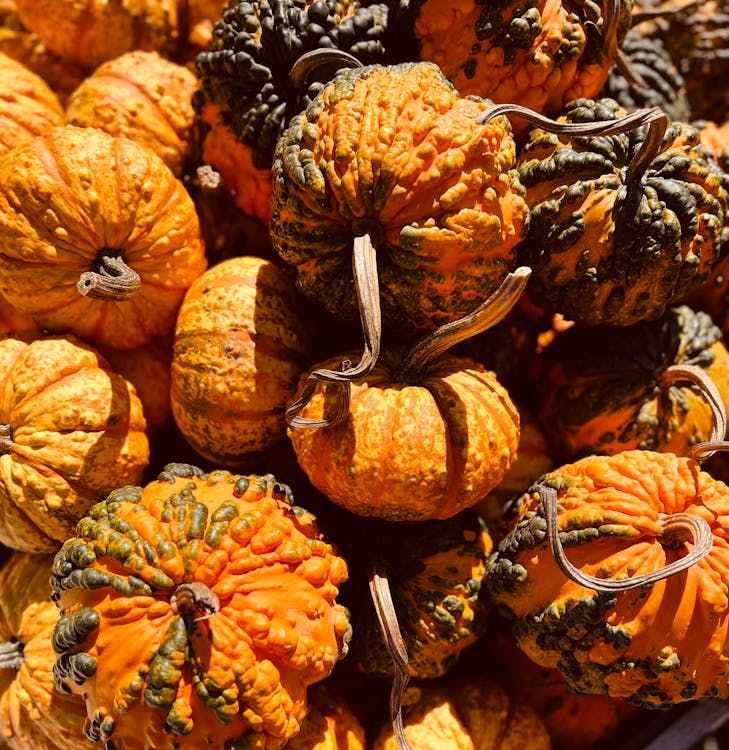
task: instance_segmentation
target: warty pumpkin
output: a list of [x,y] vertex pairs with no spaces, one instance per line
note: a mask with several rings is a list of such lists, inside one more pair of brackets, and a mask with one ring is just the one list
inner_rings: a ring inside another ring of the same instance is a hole
[[114,137],[96,128],[64,126],[8,151],[0,164],[0,291],[15,308],[32,316],[40,327],[56,332],[68,332],[93,343],[123,349],[134,348],[171,331],[186,288],[207,266],[195,206],[181,183],[153,150],[126,138]]
[[535,663],[559,669],[575,692],[620,698],[644,708],[661,708],[686,701],[729,696],[728,614],[729,514],[727,485],[702,470],[696,459],[636,449],[609,456],[589,456],[546,473],[519,501],[519,521],[490,559],[484,580],[493,602],[509,615],[518,645]]
[[32,331],[41,332],[35,324],[31,316],[20,312],[15,308],[0,294],[0,336],[11,332]]
[[[604,84],[611,66],[619,60],[619,47],[630,26],[632,0],[608,0],[604,3],[566,2],[559,0],[537,0],[527,3],[507,0],[497,3],[474,0],[412,0],[398,5],[400,12],[394,15],[393,27],[415,47],[409,54],[411,59],[436,63],[461,94],[487,98],[498,104],[505,103],[520,105],[549,116],[557,116],[566,103],[574,99],[597,96]],[[518,138],[525,135],[529,125],[515,121],[514,128]]]
[[54,555],[15,553],[0,570],[0,738],[10,750],[92,750],[94,744],[83,737],[82,731],[85,715],[83,702],[76,696],[62,696],[54,689],[52,668],[56,659],[50,642],[59,617],[58,609],[50,597],[49,579]]
[[3,82],[3,93],[0,99],[0,156],[17,145],[36,136],[41,135],[64,123],[63,109],[57,96],[44,80],[29,68],[0,51],[0,78]]
[[312,338],[308,331],[306,309],[296,291],[291,270],[261,257],[245,255],[224,260],[210,268],[195,280],[187,292],[176,321],[171,366],[171,406],[175,422],[190,445],[204,458],[232,467],[251,466],[254,459],[286,437],[285,413],[287,402],[293,398],[299,377],[309,360]]
[[[514,304],[530,276],[527,268],[519,268],[471,315],[444,326],[418,341],[409,351],[401,347],[385,348],[367,374],[337,381],[339,362],[349,362],[356,354],[345,352],[319,364],[300,378],[298,398],[287,407],[288,433],[299,464],[314,486],[336,504],[356,514],[394,521],[417,521],[449,518],[478,502],[500,482],[515,459],[519,432],[519,413],[495,375],[478,362],[446,352],[450,346],[498,323]],[[320,374],[326,374],[324,385],[319,387]]]
[[70,95],[65,105],[65,120],[67,124],[82,127],[96,127],[114,136],[124,136],[143,144],[155,152],[177,177],[181,177],[189,164],[194,116],[192,97],[197,87],[197,78],[188,68],[164,57],[155,51],[133,50],[99,65]]
[[449,750],[457,748],[477,748],[481,750],[551,750],[551,740],[543,723],[534,710],[520,696],[511,694],[496,681],[478,676],[446,677],[414,685],[406,697],[402,733],[393,731],[392,723],[382,721],[375,729],[370,750],[398,750],[408,746],[416,750]]
[[15,549],[33,552],[53,552],[73,530],[76,522],[92,504],[119,484],[140,481],[149,459],[149,448],[141,402],[133,388],[96,350],[71,336],[16,334],[0,338],[0,541]]
[[587,327],[575,325],[557,337],[541,354],[534,381],[538,398],[537,415],[558,461],[567,462],[591,453],[612,454],[631,449],[643,449],[687,455],[694,445],[711,439],[713,427],[712,397],[718,400],[729,410],[729,356],[720,331],[707,314],[683,305],[671,308],[658,320],[639,323],[623,328],[612,326]]
[[[519,263],[533,268],[529,293],[576,323],[624,326],[657,317],[708,278],[718,260],[729,203],[724,174],[701,147],[698,130],[681,122],[668,122],[665,113],[655,109],[657,115],[647,130],[641,125],[622,133],[574,138],[550,133],[540,127],[533,128],[519,156],[518,171],[531,212],[528,235],[517,248]],[[571,101],[557,121],[567,123],[607,122],[627,116],[625,111],[609,98]]]
[[[206,473],[188,464],[169,464],[156,480],[141,487],[120,487],[90,509],[55,557],[50,588],[62,613],[52,640],[57,656],[54,672],[57,690],[82,695],[87,707],[86,735],[122,750],[223,747],[280,748],[299,731],[307,709],[307,687],[327,677],[347,648],[350,629],[347,610],[335,600],[347,576],[347,564],[321,535],[313,515],[294,505],[291,490],[270,475],[235,475],[223,469]],[[109,650],[109,643],[124,643],[123,650]]]
[[[275,147],[290,118],[306,107],[345,59],[364,64],[384,62],[386,50],[385,38],[388,22],[389,4],[370,0],[340,0],[336,2],[280,0],[276,3],[234,0],[227,5],[213,27],[209,47],[197,56],[195,62],[200,84],[194,102],[204,127],[202,153],[204,161],[219,171],[227,188],[234,192],[239,208],[266,221],[270,220],[271,166]],[[294,69],[307,54],[320,49],[334,59],[317,65],[316,75],[299,74]]]

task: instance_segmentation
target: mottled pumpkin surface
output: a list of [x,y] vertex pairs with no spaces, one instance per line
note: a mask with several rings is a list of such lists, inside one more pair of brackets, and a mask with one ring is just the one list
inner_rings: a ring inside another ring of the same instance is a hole
[[[15,308],[32,315],[39,326],[55,331],[70,332],[88,341],[118,348],[133,348],[170,332],[187,286],[204,270],[206,263],[198,219],[192,199],[162,160],[147,147],[125,138],[114,137],[98,129],[65,126],[15,148],[0,162],[0,291]],[[120,301],[94,299],[80,293],[76,286],[82,273],[97,271],[103,253],[121,258],[140,276],[141,289],[134,297]]]
[[[87,712],[86,733],[96,740],[110,740],[121,750],[243,747],[276,749],[298,733],[307,711],[306,687],[327,677],[348,646],[349,626],[347,611],[335,601],[340,586],[347,578],[347,564],[322,537],[312,514],[293,505],[291,490],[271,476],[239,476],[220,469],[207,474],[186,464],[169,464],[157,480],[142,487],[121,487],[92,508],[55,557],[51,586],[62,615],[52,641],[58,657],[54,670],[57,688],[84,696]],[[200,607],[183,594],[182,584],[196,584],[217,600],[217,607]]]
[[126,52],[137,49],[163,51],[168,54],[175,50],[178,34],[178,4],[173,0],[117,0],[110,2],[103,0],[15,0],[18,14],[24,26],[38,36],[46,46],[64,60],[84,67],[90,71],[102,63]]
[[0,734],[9,750],[91,750],[95,745],[83,737],[84,705],[79,697],[62,695],[54,689],[52,669],[55,658],[51,644],[52,633],[59,618],[58,609],[50,598],[50,578],[53,556],[21,553],[12,557],[0,572],[0,643],[17,642],[22,649],[22,662],[18,669],[0,669]]
[[[407,4],[406,22],[411,25],[417,48],[417,59],[435,62],[462,95],[475,95],[488,98],[497,103],[518,104],[554,117],[572,99],[597,96],[606,79],[612,62],[597,31],[604,28],[604,6],[555,0],[480,2],[472,0],[417,0]],[[619,7],[618,39],[622,39],[629,26],[632,0],[621,0]],[[515,131],[523,135],[529,127],[522,121],[514,120]]]
[[698,386],[685,380],[671,380],[667,368],[678,365],[699,367],[716,387],[725,408],[729,409],[729,356],[720,331],[707,314],[681,306],[670,309],[660,320],[635,324],[626,328],[574,326],[557,337],[542,356],[535,383],[539,396],[538,416],[556,455],[563,462],[592,453],[612,454],[635,448],[687,455],[694,444],[711,439],[713,426],[712,404]]
[[702,471],[694,460],[650,451],[625,451],[612,457],[592,456],[563,466],[543,476],[540,481],[557,490],[559,535],[570,563],[587,574],[601,578],[625,578],[659,569],[687,554],[693,546],[690,540],[662,537],[662,517],[683,511],[702,517],[710,526],[714,542],[708,555],[683,572],[641,588],[613,593],[598,593],[570,581],[558,568],[546,538],[546,523],[535,491],[523,495],[519,524],[503,539],[488,565],[485,580],[494,603],[514,616],[513,631],[521,648],[539,665],[558,668],[574,691],[620,698],[651,709],[700,698],[727,698],[729,661],[727,650],[729,535],[728,486]]
[[278,144],[274,159],[271,231],[273,248],[297,270],[298,285],[305,294],[339,317],[357,319],[357,307],[352,278],[352,234],[368,231],[376,250],[384,330],[428,329],[465,315],[483,301],[515,266],[514,247],[524,233],[527,210],[515,170],[515,146],[508,120],[501,116],[482,126],[474,121],[491,103],[461,97],[433,63],[407,63],[393,66],[372,66],[340,72],[302,113],[293,119]]
[[257,256],[238,256],[221,262],[209,269],[195,281],[187,293],[177,319],[173,347],[170,394],[174,419],[189,444],[204,457],[231,466],[243,466],[255,454],[272,446],[285,437],[286,426],[284,414],[287,402],[293,398],[299,377],[306,364],[311,341],[306,326],[306,314],[294,286],[293,276],[289,270]]
[[57,96],[46,82],[29,68],[2,52],[0,46],[0,81],[2,81],[2,95],[0,99],[0,155],[19,144],[36,136],[41,135],[64,123],[63,109]]
[[[470,676],[453,679],[447,678],[422,683],[412,688],[403,715],[404,733],[412,748],[420,750],[442,750],[449,748],[460,750],[551,750],[551,741],[543,723],[534,710],[520,696],[511,694],[494,680]],[[399,750],[390,722],[383,721],[373,740],[370,750]]]
[[[335,503],[356,514],[393,521],[446,519],[478,502],[499,483],[515,459],[519,433],[519,415],[508,394],[491,372],[473,360],[447,355],[434,360],[417,384],[409,384],[396,378],[403,352],[384,349],[372,373],[352,381],[348,415],[334,426],[319,428],[289,428],[288,432],[299,463],[314,486]],[[320,419],[333,415],[333,393],[323,386],[298,415],[303,418]],[[335,371],[343,360],[356,360],[355,353],[344,354],[319,365]],[[302,389],[306,373],[299,384]]]
[[67,124],[83,127],[97,127],[114,136],[126,136],[150,148],[158,154],[176,176],[180,177],[185,169],[190,150],[194,115],[191,98],[197,87],[197,79],[189,69],[166,58],[155,51],[133,50],[98,66],[73,92],[66,103],[65,116]]
[[[639,180],[627,184],[627,169],[639,153],[647,133],[640,127],[619,135],[568,138],[533,129],[519,159],[519,172],[531,211],[529,234],[519,248],[519,262],[531,266],[530,293],[576,323],[624,326],[655,318],[708,278],[720,256],[722,231],[729,208],[726,177],[700,145],[699,131],[693,127],[679,122],[668,125],[660,150]],[[627,113],[611,99],[572,101],[559,119],[567,122],[610,121]]]
[[[408,667],[411,677],[432,679],[441,676],[455,667],[463,651],[486,633],[491,623],[493,613],[485,597],[481,596],[481,581],[493,543],[488,530],[474,511],[467,510],[446,521],[427,521],[383,527],[378,540],[370,544],[371,556],[386,575],[399,627],[408,655]],[[352,656],[363,673],[379,676],[393,676],[392,657],[384,641],[376,612],[372,606],[361,606],[354,624]]]
[[23,335],[0,337],[0,534],[0,541],[11,548],[34,552],[52,552],[72,532],[76,522],[92,504],[119,484],[139,482],[150,458],[141,403],[132,386],[95,350],[72,337]]

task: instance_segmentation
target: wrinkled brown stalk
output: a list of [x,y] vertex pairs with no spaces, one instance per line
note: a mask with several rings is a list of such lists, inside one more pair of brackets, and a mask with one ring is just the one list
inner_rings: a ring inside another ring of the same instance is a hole
[[661,373],[660,382],[661,387],[667,387],[676,382],[688,381],[698,386],[700,392],[711,408],[713,420],[712,427],[712,433],[709,439],[692,447],[692,456],[695,460],[702,461],[712,456],[726,438],[727,430],[727,415],[723,400],[713,380],[702,368],[694,365],[676,364],[668,367]]
[[0,670],[5,669],[11,669],[17,671],[23,665],[23,646],[18,640],[11,640],[9,641],[0,643]]
[[76,286],[80,294],[95,299],[118,302],[129,300],[141,291],[141,279],[135,270],[128,266],[118,251],[108,248],[103,248],[99,251],[98,270],[85,272],[81,274]]
[[304,90],[317,70],[326,67],[336,65],[338,69],[363,67],[361,62],[354,56],[344,51],[332,48],[317,48],[302,54],[293,64],[289,73],[289,79],[296,90]]
[[661,569],[623,579],[603,579],[586,574],[568,560],[561,542],[558,524],[557,490],[539,483],[537,487],[546,521],[547,527],[547,535],[551,550],[557,564],[566,577],[581,586],[603,593],[615,593],[650,585],[686,570],[708,555],[712,548],[713,538],[711,528],[705,518],[689,513],[659,514],[659,520],[662,530],[661,538],[667,542],[673,539],[684,539],[687,533],[692,539],[694,547],[688,554]]
[[399,626],[386,572],[376,563],[369,575],[369,588],[382,633],[393,663],[394,675],[390,696],[390,715],[395,739],[399,750],[412,750],[404,732],[402,718],[402,708],[403,698],[410,678],[408,653]]
[[618,30],[621,0],[606,0],[602,31],[603,51],[607,58],[615,62],[616,67],[633,89],[645,88],[646,84],[643,78],[639,75],[618,45]]

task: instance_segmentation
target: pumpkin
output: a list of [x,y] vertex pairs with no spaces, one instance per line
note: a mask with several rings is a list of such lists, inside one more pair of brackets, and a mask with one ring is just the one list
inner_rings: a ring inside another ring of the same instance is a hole
[[[661,140],[661,120],[653,120],[647,133],[642,126],[616,135],[574,138],[551,134],[539,127],[532,130],[519,158],[519,173],[531,211],[528,236],[518,247],[519,263],[532,267],[530,295],[552,305],[553,309],[578,324],[625,326],[657,317],[708,278],[719,258],[722,232],[729,206],[724,174],[700,146],[698,129],[682,123],[669,122]],[[610,99],[572,101],[558,120],[567,123],[605,122],[625,116],[625,111]]]
[[354,321],[359,316],[368,340],[369,361],[346,369],[353,378],[376,360],[381,338],[411,338],[469,314],[493,292],[515,266],[515,246],[524,233],[528,212],[514,168],[516,153],[509,120],[498,115],[482,126],[476,119],[490,107],[489,101],[461,97],[433,63],[407,63],[389,66],[375,65],[340,71],[301,114],[294,117],[278,143],[272,168],[274,187],[270,227],[273,248],[284,261],[297,269],[297,287],[336,319]]
[[[207,473],[187,464],[168,464],[156,480],[142,486],[119,487],[90,509],[55,556],[51,580],[52,596],[62,612],[52,640],[57,659],[53,669],[57,690],[82,696],[86,705],[85,733],[92,739],[111,743],[120,750],[143,748],[279,748],[298,733],[307,711],[307,687],[327,677],[346,650],[350,628],[347,610],[335,601],[340,586],[347,578],[347,564],[321,535],[312,514],[294,505],[292,491],[270,475],[236,475],[221,469]],[[121,650],[107,648],[112,643],[124,644]]]
[[574,692],[604,695],[647,708],[662,708],[685,701],[729,697],[727,638],[728,609],[727,578],[729,559],[729,487],[702,470],[695,459],[640,449],[607,456],[592,455],[546,473],[520,500],[519,519],[488,563],[484,581],[493,602],[512,619],[512,630],[521,649],[539,665],[558,668]]
[[[388,4],[348,0],[332,3],[287,0],[276,4],[233,0],[225,8],[213,27],[209,47],[197,56],[195,62],[200,84],[194,103],[205,128],[203,147],[203,160],[219,171],[227,188],[235,193],[239,208],[266,221],[270,219],[271,167],[275,146],[289,120],[310,102],[336,68],[352,61],[366,63],[382,62],[385,54],[384,36],[387,29]],[[321,48],[327,55],[338,50],[342,56],[318,65],[318,73],[310,80],[291,71],[305,55]]]
[[[704,389],[713,388],[725,408],[729,408],[729,356],[720,331],[708,315],[683,305],[671,308],[660,319],[623,328],[611,326],[590,327],[574,326],[562,333],[545,349],[540,358],[535,384],[539,394],[538,417],[557,459],[563,463],[591,453],[613,454],[628,449],[643,449],[687,455],[692,447],[711,438],[713,426],[712,396]],[[705,386],[692,376],[696,371],[706,380]]]
[[0,336],[10,332],[31,331],[36,331],[40,333],[29,315],[22,313],[9,304],[5,298],[0,294]]
[[[508,0],[497,4],[475,0],[418,0],[400,4],[403,9],[393,26],[415,45],[410,58],[436,63],[461,94],[485,97],[496,103],[517,104],[546,115],[557,116],[567,102],[577,98],[597,96],[604,84],[611,66],[618,58],[618,48],[630,25],[632,0],[609,0],[601,6],[584,2],[569,3],[558,0],[537,0],[527,3]],[[514,123],[515,132],[519,138],[526,133],[526,123]]]
[[365,728],[342,694],[330,685],[328,680],[312,685],[307,693],[309,710],[302,723],[300,732],[289,740],[286,746],[290,750],[365,750],[366,746]]
[[[519,415],[507,392],[492,372],[476,361],[447,353],[448,347],[495,324],[510,310],[528,279],[529,270],[518,268],[471,316],[442,327],[419,341],[408,352],[401,347],[385,348],[369,373],[343,383],[336,380],[338,362],[347,362],[356,355],[346,352],[317,365],[300,379],[298,399],[287,409],[288,433],[299,464],[312,484],[334,503],[358,515],[372,516],[390,521],[417,521],[449,518],[466,508],[471,507],[498,485],[515,459],[519,432]],[[317,373],[327,373],[335,382],[317,388]]]
[[[477,748],[481,750],[550,750],[551,741],[543,723],[534,710],[519,695],[512,695],[496,681],[478,676],[447,677],[413,686],[407,696],[403,719],[402,738],[418,750],[444,750],[448,748]],[[381,722],[375,730],[370,750],[397,750],[404,746],[389,722]]]
[[56,332],[68,332],[92,343],[124,349],[134,348],[170,332],[187,286],[205,269],[206,259],[194,204],[180,182],[156,154],[141,144],[91,128],[64,126],[10,150],[0,164],[0,291],[15,308],[33,317],[38,326]]
[[544,724],[554,745],[562,750],[581,750],[598,747],[617,746],[625,727],[647,719],[642,710],[622,700],[595,694],[581,695],[571,692],[567,682],[558,669],[540,666],[529,658],[516,644],[510,634],[494,629],[489,631],[488,637],[480,639],[475,650],[470,651],[468,663],[472,672],[491,676],[513,695],[518,695],[534,709]]
[[141,402],[133,388],[96,350],[71,336],[36,335],[32,334],[10,334],[0,338],[0,474],[0,541],[11,548],[32,552],[53,552],[72,531],[76,522],[92,504],[119,484],[140,481],[149,459],[149,448]]
[[201,456],[228,466],[243,466],[286,437],[285,409],[288,401],[293,397],[299,376],[306,365],[311,339],[306,326],[307,314],[295,291],[293,276],[289,269],[257,256],[240,256],[222,261],[202,274],[189,288],[179,312],[175,328],[171,369],[171,403],[174,419],[184,437]]
[[104,348],[100,350],[103,355],[111,364],[114,369],[133,385],[142,405],[146,424],[146,433],[150,437],[162,430],[171,420],[171,406],[170,397],[172,352],[169,343],[157,340],[130,350],[123,350]]
[[189,69],[163,57],[156,51],[134,50],[102,63],[69,96],[65,110],[66,124],[84,127],[96,127],[114,136],[125,136],[145,145],[157,153],[177,177],[183,176],[190,154],[194,112],[192,106],[192,96],[197,87],[197,79]]
[[93,0],[15,0],[18,15],[23,25],[38,36],[48,48],[64,60],[91,71],[102,63],[132,50],[160,51],[167,55],[175,51],[178,41],[178,3],[174,0],[121,0],[112,3]]
[[[466,510],[447,520],[378,525],[372,527],[367,535],[374,542],[368,546],[369,564],[387,583],[400,636],[407,652],[409,677],[431,679],[444,675],[456,666],[462,653],[486,633],[493,618],[491,608],[481,592],[481,581],[493,543],[487,528],[475,511]],[[394,675],[392,653],[379,625],[382,612],[359,601],[353,626],[352,655],[359,669],[366,674],[380,677]]]
[[57,96],[42,78],[24,65],[0,51],[0,78],[3,82],[3,95],[0,99],[0,156],[17,145],[36,136],[41,135],[63,124],[63,110]]
[[49,579],[54,555],[16,553],[0,571],[0,734],[9,750],[91,750],[95,745],[83,738],[84,706],[78,697],[61,695],[54,690],[52,667],[56,659],[50,642],[60,613],[50,597]]

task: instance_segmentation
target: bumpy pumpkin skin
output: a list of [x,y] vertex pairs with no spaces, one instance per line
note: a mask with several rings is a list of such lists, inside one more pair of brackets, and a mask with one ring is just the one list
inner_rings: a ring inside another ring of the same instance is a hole
[[[445,355],[434,361],[416,386],[397,381],[396,374],[403,354],[396,348],[384,350],[370,374],[351,383],[349,412],[343,421],[326,428],[289,428],[288,432],[299,464],[314,486],[336,504],[356,514],[394,521],[417,521],[449,518],[478,502],[499,483],[515,459],[519,433],[519,415],[508,394],[491,372],[473,360]],[[299,414],[302,418],[321,419],[332,416],[333,406],[328,388],[321,388]],[[355,352],[349,352],[316,366],[336,370],[343,360],[357,361]],[[303,374],[299,386],[301,391],[307,374]]]
[[[420,0],[406,4],[412,17],[403,21],[411,27],[418,49],[417,59],[435,62],[462,95],[475,95],[488,98],[497,103],[518,104],[551,116],[558,114],[567,102],[580,97],[595,97],[606,81],[612,61],[602,48],[600,37],[588,31],[588,23],[603,27],[603,19],[598,7],[585,3],[568,3],[561,0],[539,0],[527,3],[506,0],[497,3],[474,0]],[[624,0],[620,4],[618,39],[622,40],[629,27],[632,0]],[[515,120],[514,131],[522,136],[528,129],[528,124]]]
[[207,270],[190,286],[177,318],[173,347],[170,396],[175,422],[190,445],[205,458],[233,467],[248,465],[254,456],[285,438],[286,426],[284,414],[287,402],[293,398],[299,377],[307,362],[311,341],[306,326],[306,314],[294,286],[293,276],[289,270],[257,256],[238,256],[221,262]]
[[[467,510],[446,521],[428,521],[383,528],[377,544],[381,554],[373,554],[387,575],[388,583],[400,629],[408,655],[409,675],[414,678],[432,679],[444,675],[456,666],[464,649],[472,645],[487,632],[492,620],[492,609],[481,595],[481,581],[493,544],[489,531],[474,511]],[[361,607],[353,628],[352,655],[361,671],[374,676],[393,676],[392,655],[385,645],[376,612],[372,606]]]
[[685,701],[706,698],[727,699],[729,656],[727,652],[729,532],[728,486],[705,473],[693,459],[649,451],[626,451],[614,456],[593,456],[562,466],[539,480],[557,491],[559,532],[570,562],[585,573],[604,578],[627,577],[662,568],[691,549],[691,542],[661,545],[659,515],[686,512],[703,517],[713,530],[713,545],[710,554],[687,570],[647,587],[613,594],[598,593],[569,581],[557,566],[546,538],[546,525],[536,491],[522,496],[519,523],[502,541],[489,563],[484,581],[494,603],[513,615],[513,630],[520,647],[539,665],[558,668],[575,692],[620,698],[644,708],[662,708]]
[[[426,682],[411,688],[412,703],[406,706],[403,716],[404,733],[411,746],[420,750],[443,750],[447,748],[490,750],[550,750],[551,742],[544,725],[534,710],[520,696],[512,695],[495,681],[473,676],[459,677]],[[391,721],[382,722],[369,750],[398,750],[398,745],[393,733]]]
[[63,110],[57,96],[43,79],[24,65],[0,51],[0,79],[3,83],[3,93],[0,99],[0,156],[17,145],[36,136],[41,135],[63,124],[64,118]]
[[[630,201],[624,199],[626,169],[643,143],[642,128],[615,136],[568,139],[534,128],[519,156],[519,178],[526,188],[531,214],[528,237],[519,246],[519,263],[531,266],[530,293],[576,323],[626,326],[657,317],[708,278],[720,256],[722,231],[729,207],[725,176],[701,147],[698,129],[681,123],[669,124],[660,153],[653,159]],[[627,113],[611,99],[572,101],[559,119],[568,122],[611,120]]]
[[175,0],[116,0],[109,2],[98,0],[16,0],[18,14],[24,26],[38,35],[48,48],[65,60],[92,70],[102,63],[132,50],[156,50],[169,54],[176,48],[178,33],[178,6]]
[[13,549],[32,552],[53,552],[73,530],[75,523],[95,501],[119,484],[140,481],[149,459],[149,447],[141,404],[132,386],[95,350],[72,337],[19,335],[0,339],[0,485],[0,541]]
[[195,116],[192,105],[192,96],[197,87],[197,79],[189,69],[168,59],[153,51],[135,50],[103,63],[73,91],[66,104],[65,119],[67,124],[83,127],[96,127],[114,136],[124,136],[143,144],[158,154],[177,177],[182,176],[190,152],[192,128]]
[[22,665],[16,670],[0,669],[0,735],[10,750],[91,750],[95,745],[82,737],[85,715],[83,702],[77,697],[60,695],[54,688],[52,669],[55,658],[50,642],[60,613],[50,597],[49,579],[54,556],[17,553],[0,570],[0,642],[6,643],[13,638],[22,645]]
[[[170,332],[186,289],[207,265],[194,202],[163,161],[147,147],[128,139],[114,137],[98,129],[66,126],[12,149],[0,163],[0,291],[16,309],[32,315],[39,326],[52,331],[69,332],[96,344],[128,350]],[[141,292],[122,302],[93,299],[78,292],[76,285],[82,273],[96,271],[101,255],[107,250],[122,257],[141,279]]]
[[280,140],[274,157],[271,231],[273,247],[286,262],[296,267],[298,288],[339,318],[357,320],[358,312],[352,281],[352,232],[368,230],[377,251],[383,327],[403,333],[429,329],[463,316],[485,299],[515,267],[514,247],[524,232],[528,212],[515,171],[515,145],[508,120],[501,116],[482,126],[474,119],[491,104],[487,101],[462,98],[432,63],[406,63],[392,66],[375,65],[340,72],[302,113],[294,118]]
[[715,385],[724,404],[729,410],[729,356],[720,331],[706,313],[697,312],[684,305],[670,309],[661,319],[624,328],[607,327],[589,328],[574,326],[557,337],[541,356],[536,382],[539,398],[538,415],[556,457],[563,463],[594,452],[611,455],[624,450],[641,449],[688,455],[691,447],[712,437],[713,415],[710,403],[697,387],[686,381],[666,381],[666,369],[673,365],[691,365],[701,368]]
[[[347,564],[321,536],[313,516],[294,505],[290,489],[271,476],[239,476],[220,469],[207,474],[187,464],[169,464],[156,480],[143,487],[120,487],[91,509],[55,557],[51,586],[62,615],[52,641],[58,657],[54,670],[58,690],[84,695],[87,712],[86,733],[94,739],[110,739],[119,750],[225,747],[278,748],[297,733],[306,714],[306,687],[327,677],[348,646],[349,626],[347,610],[335,601],[339,587],[347,578]],[[218,599],[219,610],[176,605],[181,583],[200,583]],[[114,641],[125,645],[115,657],[107,648]]]

